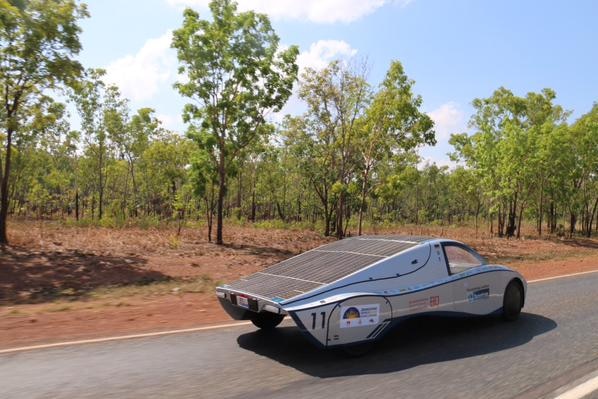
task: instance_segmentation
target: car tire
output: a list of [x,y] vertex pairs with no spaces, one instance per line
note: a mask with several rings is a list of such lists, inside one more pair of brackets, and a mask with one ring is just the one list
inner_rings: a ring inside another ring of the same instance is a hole
[[284,315],[280,315],[267,312],[262,312],[256,313],[250,319],[255,326],[263,330],[272,330],[278,326],[282,321],[284,319]]
[[521,312],[523,301],[523,291],[520,284],[515,281],[511,281],[506,287],[503,299],[503,318],[508,321],[512,321],[516,320],[519,316]]

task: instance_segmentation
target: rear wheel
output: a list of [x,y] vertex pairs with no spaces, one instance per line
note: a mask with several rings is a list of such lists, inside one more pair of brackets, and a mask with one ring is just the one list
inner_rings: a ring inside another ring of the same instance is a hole
[[281,323],[284,318],[284,315],[280,315],[272,313],[266,312],[262,312],[258,313],[255,313],[251,318],[252,323],[257,327],[263,330],[271,330],[277,327]]
[[503,299],[503,318],[508,321],[512,321],[516,320],[519,316],[521,311],[523,300],[523,291],[519,283],[515,281],[511,281],[505,289],[505,293]]

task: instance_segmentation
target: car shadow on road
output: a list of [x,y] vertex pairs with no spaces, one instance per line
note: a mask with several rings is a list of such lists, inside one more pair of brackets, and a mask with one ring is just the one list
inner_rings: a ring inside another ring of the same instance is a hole
[[524,345],[535,337],[556,328],[557,322],[543,316],[529,313],[522,313],[517,322],[505,322],[498,317],[446,318],[435,316],[425,316],[409,319],[400,324],[373,347],[371,352],[362,357],[356,358],[348,357],[338,350],[326,350],[318,348],[311,344],[297,327],[281,327],[271,332],[257,331],[240,335],[237,340],[240,347],[294,368],[309,375],[323,378],[395,372],[412,368],[424,364],[435,363],[488,354]]

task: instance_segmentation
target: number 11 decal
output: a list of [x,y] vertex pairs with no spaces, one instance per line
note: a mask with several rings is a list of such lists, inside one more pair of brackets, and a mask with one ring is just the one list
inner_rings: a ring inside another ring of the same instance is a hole
[[[315,313],[311,313],[312,319],[312,329],[316,329],[316,325],[317,313],[313,312]],[[321,318],[321,327],[322,329],[325,328],[325,320],[326,312],[320,312]]]

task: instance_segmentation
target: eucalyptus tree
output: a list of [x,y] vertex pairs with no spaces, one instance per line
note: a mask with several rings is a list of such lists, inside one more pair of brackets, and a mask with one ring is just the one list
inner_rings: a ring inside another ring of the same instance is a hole
[[465,134],[452,135],[450,142],[456,150],[452,158],[464,160],[469,168],[473,168],[481,178],[485,193],[490,201],[490,212],[498,214],[498,235],[510,237],[515,235],[519,237],[525,209],[533,202],[537,202],[537,217],[543,214],[544,195],[551,174],[563,172],[550,167],[550,160],[541,149],[549,141],[556,130],[563,125],[568,114],[560,106],[553,104],[556,95],[552,89],[545,89],[540,93],[529,93],[524,97],[515,96],[509,89],[499,88],[488,98],[474,100],[473,105],[476,110],[469,124],[476,130],[472,136]]
[[174,31],[172,46],[176,49],[179,61],[179,71],[186,79],[174,85],[182,95],[194,101],[184,107],[184,121],[196,124],[199,129],[212,135],[215,141],[215,151],[209,156],[218,169],[217,231],[216,244],[223,244],[223,210],[227,184],[227,164],[233,161],[245,147],[258,137],[270,131],[266,126],[266,114],[280,110],[291,94],[298,69],[295,61],[299,50],[295,45],[283,50],[279,47],[279,40],[266,15],[253,12],[237,12],[237,3],[231,0],[213,0],[209,5],[212,16],[211,20],[201,19],[196,11],[186,8],[182,27]]
[[[371,89],[366,79],[364,65],[354,68],[340,61],[333,61],[325,68],[319,71],[309,68],[303,73],[300,84],[299,95],[307,104],[307,110],[304,116],[305,123],[304,138],[305,149],[311,151],[310,158],[320,158],[316,160],[325,171],[314,171],[314,188],[318,193],[326,213],[331,212],[329,201],[332,196],[336,214],[335,233],[338,239],[345,235],[346,226],[344,220],[346,209],[347,190],[355,171],[357,155],[356,145],[359,123],[359,119],[363,117],[371,99]],[[315,178],[320,173],[328,174],[327,179]],[[330,232],[328,219],[325,234]]]
[[132,206],[130,210],[133,215],[137,216],[140,205],[139,202],[139,184],[137,176],[137,170],[140,159],[143,153],[148,147],[151,140],[158,139],[165,132],[159,120],[155,115],[155,111],[150,108],[140,108],[131,118],[129,115],[129,110],[126,102],[117,97],[113,100],[113,104],[108,106],[105,116],[107,130],[119,153],[120,157],[126,159],[128,171],[123,194],[123,204],[126,206],[129,195],[128,184],[130,177],[132,188]]
[[[90,69],[85,72],[85,76],[75,86],[73,97],[75,104],[81,118],[81,129],[84,143],[86,144],[85,153],[90,158],[93,165],[91,178],[95,181],[94,190],[97,197],[98,217],[101,221],[104,214],[104,198],[109,165],[114,159],[115,145],[112,136],[116,129],[124,129],[123,108],[127,106],[121,98],[117,86],[107,85],[102,80],[106,72],[102,69]],[[95,196],[92,200],[92,211],[95,207]]]
[[367,110],[357,136],[356,143],[360,159],[361,175],[361,186],[358,225],[358,235],[362,234],[362,224],[367,195],[371,191],[370,177],[380,162],[396,154],[408,152],[423,144],[436,145],[434,123],[429,116],[420,110],[423,101],[421,96],[413,94],[412,88],[415,82],[408,78],[401,63],[397,61],[393,61],[371,104]]
[[591,236],[594,220],[597,216],[598,208],[598,104],[594,104],[591,110],[578,119],[569,129],[570,135],[570,140],[574,147],[574,151],[577,161],[572,169],[576,171],[574,178],[576,190],[571,202],[575,203],[577,208],[571,212],[570,221],[570,234],[572,234],[575,228],[576,210],[580,213],[581,219],[582,231],[587,237]]
[[81,30],[77,22],[88,15],[85,4],[79,4],[74,0],[31,0],[29,1],[0,1],[0,119],[1,129],[5,131],[5,141],[4,160],[0,159],[0,197],[0,244],[7,244],[6,224],[9,206],[9,185],[11,169],[11,155],[13,148],[13,143],[20,133],[24,113],[33,106],[49,91],[56,90],[65,84],[71,85],[82,69],[75,57],[81,49],[79,38]]
[[165,132],[157,138],[151,141],[139,161],[139,180],[141,181],[144,200],[147,207],[147,211],[163,217],[171,217],[177,206],[179,192],[188,181],[188,173],[187,169],[191,162],[191,154],[193,147],[192,141],[174,132]]

